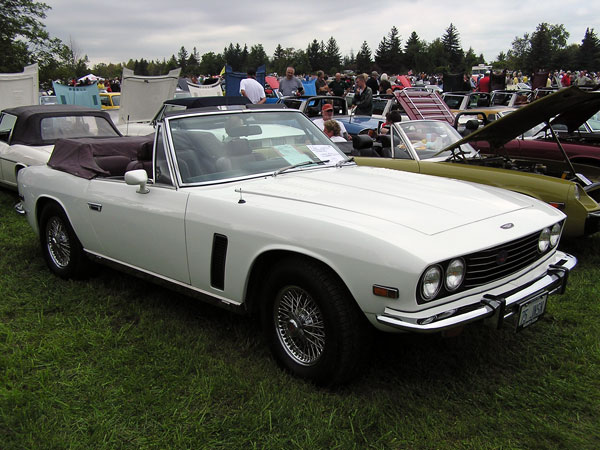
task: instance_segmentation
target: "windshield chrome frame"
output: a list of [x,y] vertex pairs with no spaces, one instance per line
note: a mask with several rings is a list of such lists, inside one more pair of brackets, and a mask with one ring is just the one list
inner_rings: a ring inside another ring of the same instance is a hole
[[[259,110],[249,109],[221,110],[217,111],[190,113],[187,111],[181,111],[181,114],[170,115],[162,119],[161,123],[164,128],[163,134],[168,139],[164,139],[165,149],[171,169],[175,174],[173,180],[176,187],[181,188],[216,185],[225,184],[245,180],[272,177],[276,171],[271,170],[259,173],[251,174],[228,178],[190,183],[184,183],[181,176],[175,153],[171,132],[170,121],[187,117],[211,116],[220,115],[245,114],[250,114],[258,112],[274,112],[280,114],[299,114],[305,117],[308,124],[308,128],[314,129],[316,134],[321,133],[326,137],[316,124],[297,109],[264,108]],[[327,168],[336,168],[336,164],[317,164],[300,167],[285,172],[292,173],[299,171],[320,170]],[[343,156],[348,158],[334,142],[330,141],[329,144],[339,152]]]

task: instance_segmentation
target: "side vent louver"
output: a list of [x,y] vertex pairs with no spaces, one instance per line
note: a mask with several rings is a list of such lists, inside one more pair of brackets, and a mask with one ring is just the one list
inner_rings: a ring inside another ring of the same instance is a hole
[[223,290],[224,288],[225,269],[228,240],[226,236],[218,234],[214,234],[213,241],[211,261],[211,286],[215,288]]

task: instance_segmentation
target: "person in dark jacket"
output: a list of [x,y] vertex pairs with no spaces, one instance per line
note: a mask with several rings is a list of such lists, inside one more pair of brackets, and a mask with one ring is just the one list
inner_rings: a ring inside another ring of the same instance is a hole
[[375,71],[373,71],[368,79],[366,83],[367,86],[370,87],[372,92],[375,93],[379,92],[379,84],[378,80],[379,74]]
[[353,108],[355,106],[354,113],[357,115],[366,115],[371,116],[373,107],[373,91],[367,84],[367,74],[358,74],[355,81],[356,85],[355,94],[352,101]]

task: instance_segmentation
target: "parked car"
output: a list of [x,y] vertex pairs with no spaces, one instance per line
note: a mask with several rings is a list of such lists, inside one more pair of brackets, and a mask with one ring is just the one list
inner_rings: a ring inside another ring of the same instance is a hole
[[99,94],[101,105],[102,110],[112,110],[120,108],[120,100],[121,92],[100,92]]
[[379,127],[380,119],[365,116],[349,115],[348,106],[346,99],[342,97],[324,95],[322,96],[312,96],[282,97],[277,103],[282,104],[289,108],[296,109],[306,114],[309,118],[313,119],[320,118],[322,107],[324,103],[331,103],[334,107],[334,118],[342,123],[351,136],[362,134],[374,135]]
[[0,114],[0,183],[13,188],[17,186],[16,175],[18,171],[27,166],[46,164],[57,139],[83,137],[117,137],[121,135],[107,113],[99,110],[72,105],[32,105],[5,109]]
[[19,173],[19,189],[28,222],[39,236],[44,259],[52,272],[64,278],[83,276],[89,257],[148,276],[216,304],[242,312],[256,312],[276,361],[296,375],[326,385],[344,382],[359,372],[360,364],[370,351],[370,332],[374,327],[384,331],[425,333],[455,330],[471,322],[487,320],[492,326],[513,326],[516,331],[535,323],[544,312],[550,294],[562,293],[577,259],[557,249],[565,218],[562,212],[532,198],[504,190],[455,180],[358,166],[344,156],[305,115],[296,110],[255,105],[170,112],[156,126],[156,137],[120,143],[110,140],[60,140],[46,166],[28,167]]
[[600,93],[582,91],[574,86],[543,97],[530,104],[511,113],[466,137],[463,142],[470,142],[483,153],[508,156],[512,161],[521,166],[529,166],[538,172],[557,177],[577,179],[582,185],[596,200],[600,202],[600,190],[590,184],[584,177],[594,182],[600,182],[600,135],[590,132],[578,132],[600,109]]
[[[596,233],[600,228],[600,207],[596,201],[587,194],[584,188],[575,182],[535,173],[535,164],[521,165],[503,157],[484,157],[466,142],[461,141],[462,136],[447,122],[428,120],[415,120],[393,124],[390,135],[377,138],[382,142],[374,148],[372,140],[352,140],[358,165],[374,166],[470,181],[503,188],[522,193],[544,201],[563,211],[568,216],[564,233],[571,238]],[[452,150],[448,149],[460,142],[464,143]]]

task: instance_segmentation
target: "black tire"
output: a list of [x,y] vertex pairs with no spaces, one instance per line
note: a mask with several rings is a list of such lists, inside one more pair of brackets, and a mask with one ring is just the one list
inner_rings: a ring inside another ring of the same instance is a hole
[[275,358],[280,365],[295,375],[321,385],[331,386],[344,383],[354,378],[362,368],[371,339],[371,327],[342,282],[329,269],[314,261],[302,258],[291,258],[280,262],[271,272],[266,281],[261,309],[261,319],[266,339]]
[[40,239],[43,255],[47,265],[52,272],[61,277],[66,279],[71,278],[81,278],[86,275],[89,267],[89,261],[86,256],[82,246],[73,229],[66,215],[61,207],[54,203],[45,206],[40,216]]

